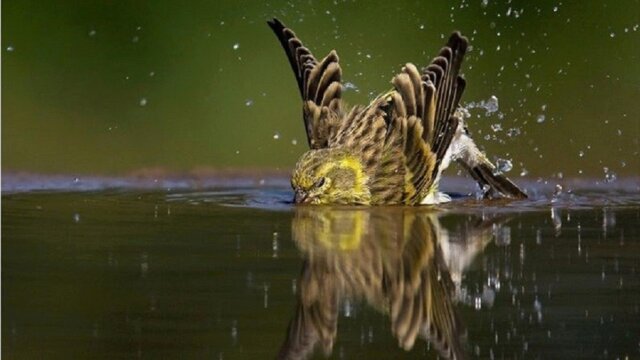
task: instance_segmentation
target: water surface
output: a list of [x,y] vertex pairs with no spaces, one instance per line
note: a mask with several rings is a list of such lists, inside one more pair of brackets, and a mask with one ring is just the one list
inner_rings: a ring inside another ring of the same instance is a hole
[[364,208],[292,207],[286,181],[241,187],[215,186],[196,189],[187,186],[161,187],[104,186],[42,190],[6,188],[2,198],[2,354],[9,358],[115,358],[119,357],[247,359],[330,355],[334,358],[435,358],[448,352],[471,358],[632,358],[640,356],[640,230],[640,200],[635,179],[604,186],[572,186],[553,196],[554,184],[528,184],[531,200],[515,202],[483,201],[459,192],[453,203],[437,208]]

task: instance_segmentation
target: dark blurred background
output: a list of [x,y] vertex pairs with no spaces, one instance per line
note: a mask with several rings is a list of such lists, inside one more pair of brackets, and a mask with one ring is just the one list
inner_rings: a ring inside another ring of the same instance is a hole
[[[390,87],[391,77],[408,61],[424,66],[438,51],[451,31],[460,30],[471,39],[472,48],[463,69],[469,84],[462,101],[475,106],[468,121],[475,138],[491,156],[513,161],[512,177],[592,177],[601,179],[640,174],[640,4],[639,0],[577,1],[306,1],[302,2],[196,1],[2,1],[2,170],[48,173],[125,174],[147,168],[184,172],[199,168],[290,168],[306,148],[297,89],[284,53],[264,21],[275,15],[293,29],[318,58],[333,48],[339,52],[348,88],[346,99],[353,103],[365,102]],[[500,109],[490,113],[476,105],[496,96]]]

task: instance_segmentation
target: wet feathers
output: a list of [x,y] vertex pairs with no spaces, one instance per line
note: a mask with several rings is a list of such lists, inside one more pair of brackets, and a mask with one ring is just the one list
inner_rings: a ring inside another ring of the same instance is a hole
[[[303,104],[303,118],[310,150],[297,164],[291,184],[300,196],[295,202],[386,204],[419,204],[427,195],[436,191],[441,168],[461,120],[456,112],[466,83],[459,73],[469,41],[458,32],[452,34],[447,43],[429,65],[420,71],[410,62],[392,79],[393,89],[377,97],[367,107],[357,106],[347,109],[342,100],[342,72],[336,52],[332,50],[323,60],[317,60],[290,29],[274,18],[268,22],[284,49],[296,79]],[[327,162],[336,166],[344,159],[357,162],[357,166],[350,168],[355,173],[364,172],[365,190],[350,197],[346,182],[318,192],[313,186],[323,174],[319,174],[320,166]],[[336,157],[334,153],[346,154],[344,158]]]

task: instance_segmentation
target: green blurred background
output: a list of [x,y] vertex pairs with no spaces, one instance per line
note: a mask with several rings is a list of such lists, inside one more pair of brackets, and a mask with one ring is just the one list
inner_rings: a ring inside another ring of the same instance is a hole
[[483,109],[471,109],[470,131],[491,156],[514,160],[512,174],[546,178],[560,176],[605,178],[605,167],[622,177],[640,174],[640,4],[639,0],[579,1],[305,1],[301,2],[197,1],[2,1],[2,170],[48,173],[125,174],[148,167],[183,172],[197,168],[258,167],[290,168],[306,148],[297,89],[285,56],[265,21],[275,15],[293,29],[319,58],[334,47],[340,54],[345,80],[355,85],[345,95],[349,103],[365,102],[389,87],[391,76],[407,61],[423,65],[439,50],[452,30],[460,30],[471,39],[472,46],[464,71],[469,84],[462,102],[477,102],[497,96],[500,111],[487,115]]

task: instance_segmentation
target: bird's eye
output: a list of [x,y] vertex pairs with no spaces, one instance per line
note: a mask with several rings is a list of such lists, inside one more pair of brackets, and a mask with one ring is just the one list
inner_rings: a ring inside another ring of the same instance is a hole
[[314,185],[314,187],[318,188],[322,187],[325,183],[325,179],[326,179],[325,177],[321,177]]

